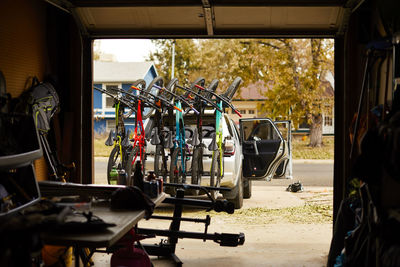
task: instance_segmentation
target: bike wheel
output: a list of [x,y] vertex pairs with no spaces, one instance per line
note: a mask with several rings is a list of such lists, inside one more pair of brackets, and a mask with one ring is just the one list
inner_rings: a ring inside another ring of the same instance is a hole
[[[200,146],[193,151],[192,161],[191,178],[191,184],[194,185],[201,185],[202,171],[202,159],[203,161],[202,153],[202,149]],[[192,195],[197,195],[199,194],[199,190],[197,189],[194,189],[190,191]]]
[[[219,80],[217,79],[213,79],[209,86],[208,85],[207,90],[212,91],[210,92],[215,92],[218,86],[219,82]],[[204,93],[205,98],[210,99],[214,96],[211,93],[207,92]]]
[[[125,168],[127,180],[126,185],[129,186],[134,186],[133,181],[133,176],[135,172],[136,164],[134,161],[135,156],[138,154],[139,148],[137,147],[133,147],[129,153],[129,157],[128,155],[127,160],[125,163]],[[140,158],[139,159],[140,161]]]
[[[132,83],[132,86],[134,86],[140,89],[146,89],[146,84],[145,80],[141,79],[138,79]],[[124,119],[128,118],[135,112],[136,114],[136,110],[134,109],[130,109],[127,113],[123,115]],[[131,88],[129,88],[128,91],[129,93],[134,94],[135,90]],[[127,99],[130,103],[132,100],[133,99],[129,96],[126,96]],[[136,94],[138,94],[137,92]]]
[[[210,186],[213,187],[220,187],[221,178],[221,157],[220,152],[219,150],[215,150],[213,154],[211,166],[210,175]],[[217,198],[218,194],[219,191],[215,190],[213,191],[211,191],[211,196],[215,199]]]
[[224,94],[222,95],[225,97],[229,99],[230,100],[232,99],[240,85],[242,81],[243,80],[239,77],[237,77],[228,88]]
[[[153,98],[149,95],[145,93],[147,92],[150,92],[155,95],[158,95],[159,91],[159,89],[153,86],[156,85],[162,87],[164,83],[164,81],[162,77],[158,76],[159,77],[154,78],[147,88],[143,95],[146,98]],[[150,117],[152,114],[154,110],[154,107],[145,107],[142,114],[142,119],[144,120]]]
[[156,148],[156,150],[154,158],[154,172],[157,178],[158,177],[162,176],[161,177],[165,178],[167,174],[167,167],[164,163],[163,158],[163,152],[165,156],[165,151],[161,145],[157,145]]
[[118,171],[122,169],[123,167],[123,160],[121,160],[120,151],[120,150],[119,146],[115,146],[112,150],[109,157],[107,167],[107,178],[108,184],[113,185],[117,184],[118,176]]
[[[178,79],[177,78],[173,78],[167,85],[165,88],[168,91],[174,93],[176,92],[176,84],[178,83]],[[166,93],[165,92],[161,95],[165,98],[172,102],[174,98],[172,94]]]
[[196,87],[195,86],[195,85],[199,85],[203,87],[204,87],[205,83],[205,78],[201,77],[197,78],[194,82],[193,81],[190,87],[191,90],[195,92],[200,93],[201,89],[200,89]]

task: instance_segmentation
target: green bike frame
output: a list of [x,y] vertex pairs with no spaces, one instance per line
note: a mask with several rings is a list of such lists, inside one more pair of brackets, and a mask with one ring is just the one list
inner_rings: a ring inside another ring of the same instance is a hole
[[[220,165],[220,175],[222,178],[224,173],[223,166],[223,148],[222,146],[223,142],[222,123],[221,125],[222,113],[218,110],[216,108],[216,123],[215,132],[216,136],[215,137],[221,159],[219,163]],[[217,104],[220,109],[222,110],[223,106],[223,102],[221,101],[220,100]],[[215,154],[214,150],[211,157],[214,158]],[[210,174],[212,172],[211,168],[210,170]]]

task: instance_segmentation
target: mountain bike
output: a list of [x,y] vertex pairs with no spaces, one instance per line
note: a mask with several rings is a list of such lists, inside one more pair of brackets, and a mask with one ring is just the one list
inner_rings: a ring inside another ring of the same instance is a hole
[[[165,180],[167,173],[166,167],[167,163],[167,157],[165,151],[166,145],[165,140],[166,135],[170,135],[168,136],[171,137],[169,131],[164,129],[164,122],[165,110],[172,110],[178,108],[174,105],[173,105],[169,94],[173,94],[174,85],[177,81],[177,79],[172,81],[168,84],[166,88],[162,87],[161,77],[156,77],[155,80],[159,82],[151,83],[145,93],[142,89],[134,88],[140,91],[149,98],[153,98],[155,103],[158,108],[154,109],[155,111],[152,121],[154,124],[150,125],[147,132],[146,137],[150,139],[151,144],[156,146],[156,149],[154,165],[154,169],[156,177],[162,175]],[[155,91],[156,94],[150,92],[152,88],[155,88],[159,91]],[[168,91],[169,93],[165,93]]]
[[[176,78],[170,81],[168,85],[164,88],[155,85],[153,86],[160,90],[160,95],[172,103],[176,103],[176,105],[164,105],[164,111],[155,113],[153,120],[156,126],[152,126],[154,133],[151,137],[151,141],[156,145],[156,151],[154,157],[154,169],[156,175],[162,175],[165,181],[171,182],[174,181],[174,176],[169,176],[169,180],[167,180],[168,174],[172,174],[168,172],[167,163],[166,149],[170,149],[171,153],[170,152],[171,157],[178,157],[174,153],[174,147],[177,143],[173,141],[173,125],[176,124],[176,116],[180,116],[179,113],[183,114],[185,109],[192,110],[196,114],[200,114],[189,101],[182,95],[178,95],[174,92],[178,82]],[[175,194],[174,188],[168,187],[165,191],[173,195]],[[164,126],[165,119],[169,120],[170,129]],[[179,125],[183,125],[183,117],[179,124]],[[179,130],[181,126],[175,128]],[[179,138],[179,134],[174,136]]]
[[[228,88],[224,94],[220,95],[216,94],[216,93],[198,85],[196,87],[205,92],[215,97],[219,108],[215,110],[215,133],[212,141],[208,148],[212,153],[212,158],[210,172],[210,187],[219,187],[224,174],[224,169],[223,160],[225,147],[224,146],[223,134],[221,120],[223,119],[221,110],[222,110],[226,107],[230,107],[240,118],[241,116],[240,112],[230,103],[232,98],[236,92],[241,82],[241,78],[238,76]],[[213,191],[212,196],[216,199],[218,195],[218,191]],[[199,161],[203,158],[195,158],[193,157],[192,161]]]
[[[115,117],[115,131],[111,130],[108,138],[105,143],[108,146],[114,146],[109,156],[107,167],[107,178],[108,184],[118,184],[118,176],[121,171],[126,169],[126,163],[128,160],[129,153],[127,153],[130,142],[129,141],[129,132],[126,131],[124,123],[124,119],[129,118],[136,109],[134,105],[127,99],[123,96],[121,92],[113,90],[113,92],[105,90],[101,88],[93,87],[97,90],[112,97],[114,99]],[[144,80],[138,80],[133,83],[134,86],[139,87],[145,87],[146,84]],[[129,112],[125,113],[125,108],[129,108]]]
[[[203,173],[203,150],[206,146],[203,142],[203,123],[202,116],[208,103],[203,99],[211,99],[212,95],[208,91],[215,92],[218,86],[219,80],[218,79],[214,79],[207,88],[207,90],[200,94],[204,96],[204,98],[198,97],[195,106],[200,112],[196,119],[196,125],[191,142],[190,142],[193,148],[191,166],[191,184],[196,185],[201,185],[201,180]],[[199,190],[191,190],[191,195],[199,195]]]
[[[189,131],[192,136],[191,128],[185,129],[183,115],[184,110],[179,99],[176,103],[177,108],[182,110],[181,111],[177,110],[175,113],[175,120],[176,132],[174,146],[171,153],[170,172],[169,177],[171,183],[184,184],[186,183],[186,178],[187,162],[189,159],[190,152],[187,144],[186,143],[186,136],[185,131]],[[188,92],[191,92],[196,88],[195,85],[204,85],[205,81],[204,78],[199,78],[191,84],[190,89],[189,89],[176,85],[179,88],[184,89]],[[189,97],[189,95],[185,94],[185,97]]]

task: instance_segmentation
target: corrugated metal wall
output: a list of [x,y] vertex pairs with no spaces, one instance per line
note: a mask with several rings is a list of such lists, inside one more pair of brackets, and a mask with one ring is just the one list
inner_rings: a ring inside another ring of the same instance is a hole
[[[45,5],[43,1],[37,0],[0,0],[0,67],[6,79],[7,91],[14,97],[18,96],[21,92],[29,86],[27,82],[30,77],[37,76],[41,81],[46,71],[47,56],[46,51],[46,28]],[[43,180],[47,178],[47,169],[45,160],[43,158],[35,162],[35,167],[38,180]]]

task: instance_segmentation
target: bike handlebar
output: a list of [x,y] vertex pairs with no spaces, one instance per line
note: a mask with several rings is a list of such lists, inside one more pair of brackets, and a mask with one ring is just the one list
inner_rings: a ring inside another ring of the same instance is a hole
[[178,85],[175,85],[179,88],[187,91],[194,94],[195,95],[199,97],[205,101],[210,104],[220,112],[222,113],[224,111],[220,109],[215,103],[201,95],[202,94],[199,94],[186,87]]
[[[134,86],[131,86],[132,89],[151,95],[153,98],[163,102],[164,103],[170,106],[171,107],[175,108],[175,106],[168,101],[168,100],[161,96],[153,94],[154,93],[149,92]],[[159,108],[158,105],[157,108]]]
[[222,101],[227,105],[240,117],[242,117],[241,113],[231,104],[228,100],[212,91],[208,90],[205,88],[199,85],[195,84],[194,86],[199,89],[207,92],[210,93],[220,100]]
[[101,92],[102,93],[106,94],[115,99],[118,101],[119,101],[124,104],[128,107],[134,110],[136,110],[136,107],[132,104],[126,101],[122,98],[116,96],[108,92],[104,89],[103,88],[93,87],[95,89]]
[[157,109],[159,108],[156,104],[151,102],[147,99],[143,97],[140,95],[135,95],[120,88],[116,88],[118,89],[112,89],[118,92],[122,93],[133,98],[137,100],[141,100],[142,101],[149,106],[153,106],[152,107]]
[[[163,87],[156,85],[154,85],[152,86],[158,89],[164,91],[162,92],[166,92],[179,99],[179,101],[181,101],[186,105],[190,107],[198,116],[199,112],[199,111],[196,110],[190,102],[186,101],[183,97],[172,92]],[[175,106],[174,105],[174,109],[178,110],[178,111],[182,112],[183,111]]]

